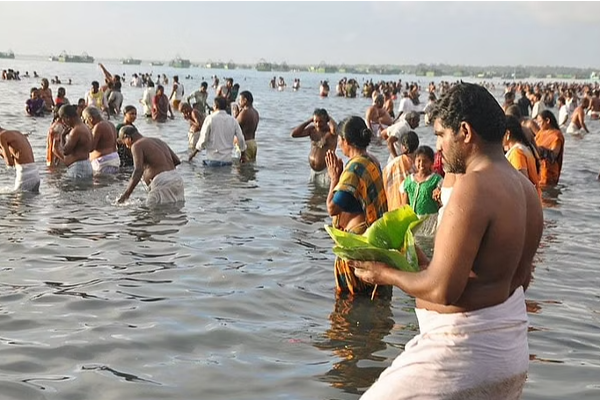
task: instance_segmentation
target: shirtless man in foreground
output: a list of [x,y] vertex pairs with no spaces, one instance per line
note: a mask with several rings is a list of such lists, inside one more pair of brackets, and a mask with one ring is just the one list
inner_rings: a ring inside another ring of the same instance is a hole
[[253,97],[250,91],[244,91],[239,94],[240,100],[239,99],[241,111],[236,118],[242,130],[246,144],[246,158],[247,162],[255,162],[257,154],[257,147],[255,139],[255,136],[259,121],[259,114],[253,106]]
[[73,105],[63,105],[59,111],[59,117],[63,124],[71,128],[62,147],[56,144],[53,148],[53,153],[68,167],[67,172],[68,177],[74,179],[82,179],[91,178],[93,174],[92,166],[89,159],[89,154],[93,149],[93,139],[91,131],[82,121],[77,112],[77,107]]
[[134,161],[134,170],[126,190],[117,202],[122,203],[128,199],[142,178],[148,189],[146,204],[149,207],[171,203],[184,202],[184,181],[174,168],[181,163],[178,157],[166,143],[160,139],[143,137],[134,126],[129,125],[122,127],[119,133],[119,140],[131,149]]
[[585,113],[590,104],[590,100],[585,96],[582,100],[580,106],[576,107],[573,113],[570,124],[567,128],[566,132],[573,135],[580,135],[582,127],[586,133],[590,133],[585,123]]
[[15,167],[16,174],[14,190],[19,191],[38,192],[40,183],[39,171],[35,163],[33,152],[27,137],[18,131],[5,129],[0,126],[0,155],[5,161],[8,167]]
[[325,109],[316,109],[313,114],[312,118],[301,124],[292,130],[291,135],[292,138],[310,137],[311,141],[311,150],[309,156],[309,164],[311,168],[311,176],[310,181],[324,187],[329,187],[330,180],[325,161],[325,157],[328,150],[336,151],[338,138],[336,125]]
[[200,136],[200,132],[205,118],[203,114],[196,108],[191,106],[188,102],[180,102],[179,105],[179,110],[190,125],[188,132],[188,136],[189,148],[195,148],[196,145]]
[[89,155],[94,173],[109,174],[113,174],[118,173],[120,165],[120,158],[117,151],[117,135],[116,130],[113,124],[103,119],[100,111],[94,107],[88,107],[83,110],[82,115],[83,120],[91,130],[93,139],[92,146],[92,150]]
[[505,132],[505,117],[500,106],[489,92],[481,86],[463,83],[451,88],[440,100],[433,113],[434,129],[437,139],[437,150],[442,152],[445,171],[461,176],[455,183],[436,235],[433,256],[430,260],[417,248],[421,272],[403,272],[379,262],[351,262],[358,277],[371,284],[393,285],[416,298],[416,311],[421,333],[405,346],[405,350],[363,396],[362,400],[451,398],[470,399],[516,399],[520,397],[526,377],[529,361],[527,338],[528,323],[524,293],[531,279],[533,261],[542,235],[543,215],[537,192],[529,180],[507,162],[502,150],[502,138]]

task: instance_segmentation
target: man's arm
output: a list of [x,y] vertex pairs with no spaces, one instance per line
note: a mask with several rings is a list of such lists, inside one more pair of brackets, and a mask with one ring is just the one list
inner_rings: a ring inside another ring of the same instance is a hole
[[92,151],[97,149],[101,134],[99,133],[98,132],[98,123],[92,130]]
[[585,112],[582,107],[582,110],[580,114],[581,125],[584,129],[586,133],[589,133],[589,131],[585,123]]
[[398,155],[394,144],[398,141],[398,138],[396,136],[392,135],[389,135],[387,141],[387,146],[389,150],[389,151],[393,158],[396,158]]
[[448,305],[455,304],[463,294],[482,240],[488,227],[489,221],[489,212],[485,203],[478,194],[475,184],[465,177],[455,183],[451,200],[446,207],[443,220],[436,235],[433,260],[420,272],[409,272],[401,271],[378,262],[362,262],[354,261],[349,264],[355,268],[356,275],[365,282],[387,285],[395,285],[411,296],[436,304]]
[[134,165],[134,170],[130,179],[128,186],[126,190],[118,200],[118,203],[121,203],[128,199],[141,179],[143,175],[144,169],[144,160],[143,151],[139,147],[134,144],[131,149]]
[[240,157],[241,162],[246,162],[246,151],[247,147],[243,133],[239,124],[236,120],[235,122],[235,137],[237,138],[238,146],[241,152],[241,159]]
[[2,150],[2,154],[4,158],[7,165],[11,167],[15,165],[14,161],[14,157],[11,153],[9,144],[6,138],[2,137],[0,140],[0,149]]
[[297,138],[306,137],[311,135],[314,128],[308,126],[313,122],[312,118],[307,121],[301,124],[292,130],[291,135],[292,138]]
[[106,79],[107,79],[110,81],[114,80],[113,79],[113,77],[111,73],[106,69],[102,63],[99,63],[99,67],[100,67]]
[[73,151],[79,140],[79,136],[80,136],[79,132],[77,128],[74,128],[67,137],[66,143],[64,145],[62,151],[63,155],[66,156],[70,155]]
[[[372,130],[373,128],[372,129],[371,120],[372,122],[375,107],[369,107],[365,115],[366,124],[368,129]],[[375,118],[376,121],[379,118]]]
[[196,145],[196,147],[190,155],[188,161],[192,162],[192,159],[196,156],[198,152],[205,148],[210,134],[211,121],[211,117],[207,117],[202,126],[199,139]]

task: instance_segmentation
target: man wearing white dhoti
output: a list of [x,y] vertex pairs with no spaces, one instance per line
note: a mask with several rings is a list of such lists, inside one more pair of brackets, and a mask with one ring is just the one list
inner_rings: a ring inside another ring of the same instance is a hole
[[117,201],[121,203],[128,199],[141,179],[149,189],[146,203],[148,207],[184,201],[184,182],[175,169],[181,162],[177,156],[165,142],[157,138],[147,138],[142,136],[134,126],[129,125],[121,128],[119,135],[119,140],[131,149],[134,162],[134,170],[128,186],[123,195]]
[[442,151],[445,171],[461,176],[455,182],[436,236],[433,257],[431,261],[419,250],[420,273],[403,272],[377,262],[350,262],[359,278],[371,284],[394,285],[416,298],[416,312],[421,332],[407,344],[404,351],[363,396],[364,400],[433,399],[516,399],[520,397],[528,369],[527,320],[524,293],[531,279],[532,263],[542,234],[543,218],[539,197],[533,185],[504,159],[502,141],[505,131],[505,116],[495,98],[483,87],[471,84],[459,84],[443,95],[433,112],[434,129],[437,136],[437,150]]
[[16,191],[39,192],[40,178],[37,166],[35,165],[33,151],[27,137],[18,131],[5,129],[0,126],[0,155],[9,167],[15,167],[16,171],[15,185],[14,190]]

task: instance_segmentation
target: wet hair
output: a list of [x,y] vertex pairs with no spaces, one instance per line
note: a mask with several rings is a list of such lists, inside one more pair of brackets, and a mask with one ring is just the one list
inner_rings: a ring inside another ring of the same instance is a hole
[[179,79],[178,75],[177,75],[173,76],[173,78],[174,82],[178,82],[179,80]]
[[60,118],[71,118],[78,117],[77,111],[77,107],[73,105],[67,105],[65,104],[60,107],[58,114]]
[[250,91],[242,91],[240,94],[240,96],[244,97],[250,105],[251,104],[253,103],[253,96]]
[[226,110],[227,108],[227,102],[226,98],[222,97],[215,97],[214,99],[214,103],[219,110]]
[[506,115],[506,129],[510,134],[512,139],[528,147],[534,156],[536,164],[536,168],[539,173],[540,165],[536,150],[533,145],[528,139],[525,134],[522,125],[517,117],[510,115]]
[[314,110],[313,115],[313,116],[317,116],[323,119],[327,122],[329,122],[330,118],[327,111],[324,109],[320,109],[318,108]]
[[363,118],[356,116],[352,116],[341,121],[338,127],[340,135],[348,144],[359,149],[366,149],[370,144],[373,133],[367,126]]
[[33,93],[39,90],[38,89],[37,87],[32,87],[30,90],[30,94],[34,94]]
[[92,81],[91,85],[93,86],[91,87],[98,88],[99,88],[99,82],[97,81]]
[[439,120],[442,126],[451,129],[456,135],[462,122],[468,123],[483,141],[491,143],[501,143],[505,133],[506,127],[505,128],[506,121],[504,112],[494,97],[483,87],[475,84],[465,83],[461,83],[449,89],[436,103],[433,108],[431,120]]
[[413,131],[409,131],[402,134],[399,139],[400,144],[406,148],[406,153],[411,154],[415,152],[418,147],[420,142],[417,134]]
[[560,128],[556,119],[556,118],[553,113],[549,110],[543,110],[539,115],[543,120],[547,119],[550,121],[550,125],[553,129],[560,130]]
[[81,105],[85,105],[85,99],[83,98],[79,98],[78,101],[77,106]]
[[101,120],[102,116],[101,112],[97,108],[92,106],[88,106],[83,110],[82,115],[85,118],[91,118],[95,120]]
[[228,78],[227,77],[226,82],[230,82],[232,85],[234,80],[233,79],[233,78]]
[[57,93],[61,93],[61,92],[66,94],[66,91],[64,87],[60,87],[59,86],[58,91]]
[[417,148],[415,152],[415,158],[421,155],[426,157],[432,162],[434,162],[435,155],[433,149],[430,147],[425,145]]
[[131,125],[125,125],[120,128],[119,133],[119,138],[130,137],[130,138],[136,134],[139,134],[139,132],[135,126]]
[[124,107],[124,114],[126,114],[132,111],[136,111],[137,114],[137,108],[135,106],[131,105],[128,105]]
[[200,86],[204,88],[208,88],[208,83],[205,81],[203,81]]

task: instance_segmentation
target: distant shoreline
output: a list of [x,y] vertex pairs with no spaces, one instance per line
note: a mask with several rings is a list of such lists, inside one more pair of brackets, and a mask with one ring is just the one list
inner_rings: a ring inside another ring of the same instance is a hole
[[[353,65],[339,64],[335,65],[322,63],[316,65],[312,64],[301,64],[273,63],[263,60],[253,64],[229,62],[216,62],[210,61],[192,61],[192,66],[208,69],[257,69],[268,72],[302,72],[388,75],[414,75],[425,78],[432,77],[443,77],[491,79],[496,78],[513,80],[542,79],[571,79],[600,81],[600,68],[579,68],[559,66],[470,66],[439,64],[396,65],[389,64],[385,65],[379,65],[357,64]],[[30,60],[49,61],[49,56],[29,55],[23,55],[15,54],[15,59],[7,59],[7,61],[20,60]],[[104,62],[121,63],[124,59],[105,58],[95,60]],[[154,60],[142,60],[142,65],[148,65],[152,62],[162,61],[167,66],[170,60]]]

